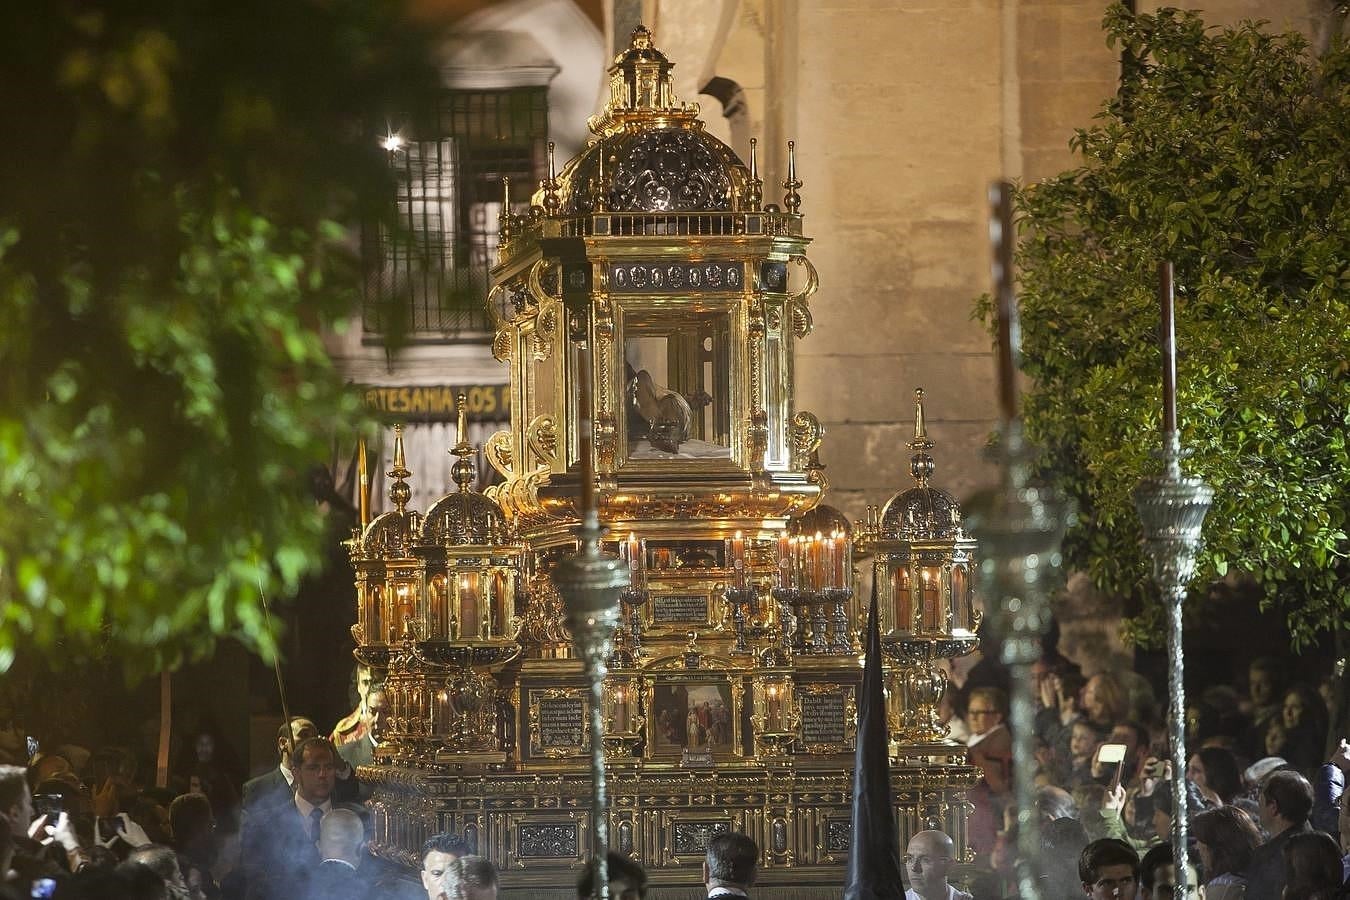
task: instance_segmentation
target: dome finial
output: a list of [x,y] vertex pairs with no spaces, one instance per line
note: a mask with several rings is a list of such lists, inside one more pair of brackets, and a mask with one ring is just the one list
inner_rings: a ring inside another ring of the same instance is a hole
[[608,71],[610,95],[606,108],[587,123],[596,135],[611,135],[623,129],[625,121],[653,116],[693,119],[698,114],[698,105],[677,100],[674,95],[671,71],[674,65],[653,43],[651,32],[642,25],[633,30],[630,46],[619,53]]
[[561,205],[555,160],[555,142],[550,140],[547,144],[547,179],[544,184],[543,207],[546,213],[551,216],[556,215]]
[[745,196],[747,208],[751,211],[759,211],[761,206],[763,187],[763,181],[759,175],[757,159],[757,139],[752,137],[749,142],[749,160],[748,173],[749,179]]
[[475,452],[468,440],[467,417],[467,395],[461,391],[457,397],[457,442],[450,452],[460,458],[452,465],[452,476],[461,492],[467,492],[475,477],[475,469],[471,458]]
[[400,514],[406,512],[406,506],[411,497],[411,488],[405,481],[412,473],[407,469],[405,455],[402,425],[394,425],[395,441],[392,469],[386,474],[395,481],[390,487],[389,496]]
[[908,446],[915,453],[911,458],[911,473],[920,487],[925,487],[934,470],[934,462],[928,451],[934,447],[934,443],[927,437],[924,404],[924,390],[918,387],[915,391],[915,436]]
[[783,183],[786,193],[784,197],[784,210],[791,214],[799,214],[801,199],[799,190],[804,184],[797,178],[795,158],[795,141],[789,140],[788,145],[787,177]]
[[499,243],[503,245],[508,244],[512,237],[510,180],[508,176],[502,176],[503,199],[499,219]]

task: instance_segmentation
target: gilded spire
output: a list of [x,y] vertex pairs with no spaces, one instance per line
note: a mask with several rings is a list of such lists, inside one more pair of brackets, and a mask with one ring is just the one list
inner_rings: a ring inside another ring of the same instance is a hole
[[748,169],[749,179],[745,198],[747,207],[751,211],[759,211],[761,206],[763,191],[763,181],[759,175],[757,159],[757,139],[752,137],[749,143],[749,165]]
[[394,425],[395,439],[393,465],[387,475],[394,480],[389,491],[390,500],[395,504],[397,511],[401,514],[406,513],[406,506],[411,497],[411,488],[405,481],[412,473],[407,469],[404,446],[402,425]]
[[561,204],[559,193],[559,184],[557,178],[555,159],[555,144],[552,140],[547,143],[547,179],[544,184],[543,208],[546,214],[550,216],[556,215]]
[[499,216],[499,244],[504,245],[509,243],[512,237],[512,225],[510,180],[508,176],[502,176],[502,183],[503,196],[501,210]]
[[784,205],[785,211],[791,214],[799,214],[801,201],[799,190],[804,184],[796,176],[795,155],[795,141],[788,141],[788,168],[787,177],[782,184],[786,191],[784,198]]
[[452,467],[452,476],[461,492],[467,492],[475,477],[475,470],[472,458],[475,452],[468,440],[467,417],[467,395],[461,391],[457,397],[457,442],[450,452],[458,458]]
[[924,390],[918,387],[915,391],[915,436],[908,446],[915,453],[911,458],[911,473],[920,487],[925,487],[934,470],[934,462],[928,451],[934,447],[934,443],[927,437],[924,403]]

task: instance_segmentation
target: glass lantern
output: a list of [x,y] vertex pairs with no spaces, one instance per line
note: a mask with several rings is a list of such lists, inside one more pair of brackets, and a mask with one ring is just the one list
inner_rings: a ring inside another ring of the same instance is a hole
[[797,738],[798,715],[796,709],[794,683],[789,672],[769,670],[755,679],[752,692],[752,714],[751,719],[758,751],[764,758],[771,760],[785,757],[791,744]]
[[959,506],[951,495],[929,484],[935,466],[929,452],[935,445],[927,436],[922,388],[915,391],[916,413],[915,437],[909,444],[914,486],[893,496],[879,514],[870,514],[861,545],[873,555],[873,576],[876,580],[883,650],[898,666],[888,675],[892,728],[902,742],[925,744],[944,740],[948,730],[939,720],[937,709],[946,688],[946,678],[936,661],[967,655],[976,647],[979,618],[973,607],[971,574],[976,544],[964,531]]

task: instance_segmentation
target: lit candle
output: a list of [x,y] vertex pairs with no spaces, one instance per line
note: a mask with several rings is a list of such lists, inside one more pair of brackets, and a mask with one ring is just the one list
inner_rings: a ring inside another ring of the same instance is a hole
[[478,594],[471,574],[465,574],[461,576],[459,587],[460,627],[461,637],[472,640],[477,636],[480,628]]
[[773,732],[778,730],[781,716],[780,700],[777,685],[770,685],[767,690],[767,731]]
[[922,606],[925,631],[937,631],[941,629],[940,578],[934,578],[930,572],[929,568],[925,567],[921,572],[922,595]]
[[629,729],[629,712],[628,703],[624,692],[621,688],[615,691],[615,710],[614,714],[615,728],[616,732],[621,733],[626,733]]
[[639,543],[634,532],[630,532],[627,540],[626,549],[626,555],[628,560],[630,572],[636,575],[639,569],[641,555]]
[[1159,296],[1161,308],[1161,319],[1160,340],[1162,353],[1163,413],[1163,425],[1164,439],[1169,440],[1171,434],[1177,431],[1176,404],[1176,364],[1174,310],[1173,265],[1169,260],[1159,263]]
[[835,587],[842,589],[846,587],[846,579],[847,569],[845,558],[848,551],[848,545],[844,535],[836,533],[835,578]]
[[731,543],[731,554],[736,586],[739,589],[744,589],[746,580],[745,563],[745,541],[741,532],[737,531]]
[[825,585],[825,550],[824,541],[821,533],[817,532],[813,541],[814,553],[813,578],[813,590],[821,590]]
[[449,692],[443,689],[436,693],[435,721],[433,723],[433,731],[438,734],[444,734],[448,732],[449,726],[453,713]]
[[414,610],[408,585],[401,583],[396,587],[397,605],[397,622],[391,624],[391,637],[395,636],[392,630],[397,627],[407,628],[407,624],[414,614]]

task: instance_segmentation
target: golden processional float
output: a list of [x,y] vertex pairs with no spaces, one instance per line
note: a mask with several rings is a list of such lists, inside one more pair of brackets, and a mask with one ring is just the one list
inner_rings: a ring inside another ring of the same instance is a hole
[[[827,484],[817,456],[823,430],[814,415],[794,409],[794,343],[810,335],[816,275],[808,260],[791,142],[782,205],[766,204],[752,140],[749,164],[705,131],[696,107],[672,97],[671,64],[640,27],[609,70],[610,103],[590,124],[594,139],[558,173],[552,161],[526,215],[504,214],[490,300],[498,321],[493,355],[511,368],[512,430],[493,435],[483,452],[505,481],[478,494],[462,415],[453,490],[421,515],[407,509],[409,472],[397,444],[388,510],[351,541],[358,599],[357,658],[385,672],[390,712],[387,738],[361,776],[373,783],[374,854],[409,866],[430,834],[453,831],[505,872],[507,886],[568,888],[592,852],[591,760],[603,751],[610,849],[639,860],[657,885],[697,885],[707,841],[723,831],[744,831],[763,849],[761,885],[840,887],[848,846],[863,603],[857,603],[855,559],[870,555],[882,600],[895,794],[902,845],[915,830],[941,828],[968,862],[966,792],[978,775],[936,717],[945,682],[939,662],[974,647],[973,545],[953,498],[928,484],[933,467],[919,394],[912,468],[916,482],[853,530],[843,514],[819,502]],[[576,549],[585,440],[591,435],[599,513],[629,577],[602,691],[594,694],[572,646],[553,572]],[[591,697],[602,696],[603,747],[591,747]]]

